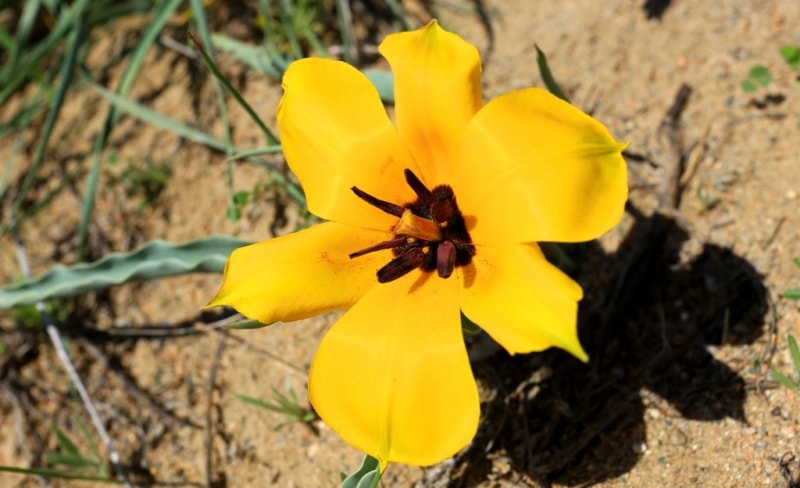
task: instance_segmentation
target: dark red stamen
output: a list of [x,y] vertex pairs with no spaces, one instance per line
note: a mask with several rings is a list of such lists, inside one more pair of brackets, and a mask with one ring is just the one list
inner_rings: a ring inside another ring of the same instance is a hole
[[425,254],[420,247],[413,247],[406,250],[377,271],[377,278],[379,283],[385,283],[393,281],[405,275],[411,271],[421,266],[425,260]]
[[365,255],[377,251],[397,248],[409,244],[409,237],[402,236],[386,241],[382,242],[353,253],[348,255],[351,259]]
[[446,226],[454,216],[454,203],[455,197],[451,188],[447,186],[440,186],[435,188],[432,194],[432,201],[429,206],[433,219],[441,226]]
[[411,170],[405,168],[404,173],[406,181],[411,188],[426,207],[430,207],[433,202],[434,198],[433,194],[431,192]]
[[371,205],[379,209],[388,214],[398,217],[402,216],[405,209],[398,205],[377,198],[365,192],[354,186],[350,188],[357,196]]
[[456,247],[454,243],[450,241],[442,241],[437,248],[437,272],[440,277],[447,278],[451,275],[454,269],[456,260]]
[[425,272],[436,272],[440,278],[449,278],[456,267],[469,264],[476,251],[467,230],[465,221],[458,207],[454,193],[450,186],[440,185],[430,191],[411,170],[405,169],[404,173],[406,181],[419,200],[401,206],[381,200],[355,187],[351,189],[359,198],[387,213],[400,218],[407,209],[417,217],[436,224],[442,234],[433,240],[415,235],[397,234],[391,239],[350,254],[350,258],[354,258],[377,251],[391,249],[395,257],[376,273],[379,283],[391,282],[418,268]]

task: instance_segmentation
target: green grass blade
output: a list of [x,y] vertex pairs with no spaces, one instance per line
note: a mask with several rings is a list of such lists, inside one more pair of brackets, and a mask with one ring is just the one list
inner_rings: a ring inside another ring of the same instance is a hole
[[18,49],[17,44],[13,36],[4,28],[0,26],[0,49],[10,52],[14,51]]
[[[197,48],[203,54],[203,58],[208,66],[216,66],[213,53],[209,30],[207,24],[202,0],[190,0],[196,25],[201,39],[203,48],[201,49],[198,42],[190,34],[190,37]],[[226,156],[230,156],[235,151],[233,146],[228,115],[223,86],[230,87],[230,83],[221,74],[216,77],[216,92],[220,118],[223,128]],[[234,221],[239,219],[240,211],[235,202],[235,196],[233,162],[226,160],[226,179],[228,194],[228,214]]]
[[796,300],[800,300],[800,288],[795,288],[786,291],[781,294],[782,297],[787,299]]
[[[203,58],[206,60],[207,64],[215,65],[210,37],[210,34],[203,7],[203,0],[190,0],[190,4],[194,13],[194,19],[197,26],[204,49],[200,51],[205,51]],[[225,144],[225,152],[228,156],[233,153],[233,145],[230,130],[230,125],[228,117],[223,88],[220,84],[225,77],[221,76],[216,76],[218,83],[216,87],[216,91],[221,120],[223,125],[224,138]],[[225,86],[230,86],[226,79]]]
[[407,18],[406,14],[402,6],[398,0],[384,0],[389,7],[393,14],[400,22],[403,30],[412,30]]
[[[96,189],[102,158],[102,153],[106,146],[108,138],[119,118],[119,112],[113,104],[109,109],[101,132],[95,140],[93,152],[93,160],[87,180],[78,228],[77,260],[83,259],[83,254],[88,235],[88,226],[94,206]],[[131,56],[130,60],[121,77],[117,92],[121,96],[126,98],[138,74],[145,56],[168,20],[180,4],[182,0],[170,0],[161,5],[160,9],[155,12],[153,21],[145,32]]]
[[274,182],[285,189],[288,195],[301,205],[306,206],[306,200],[305,196],[300,188],[286,177],[279,169],[262,160],[255,158],[247,158],[246,161],[267,171]]
[[70,454],[56,453],[46,453],[44,459],[47,464],[62,465],[71,468],[77,468],[96,467],[97,463],[93,460],[84,457],[79,454],[74,455]]
[[68,454],[75,456],[80,456],[80,453],[77,447],[69,438],[64,432],[55,425],[53,425],[52,428],[58,444],[60,448]]
[[273,53],[267,47],[250,45],[218,33],[212,33],[211,38],[212,42],[216,48],[232,55],[249,66],[270,77],[276,79],[280,79],[283,73],[288,66],[290,60],[280,53]]
[[795,376],[800,382],[800,348],[798,348],[798,344],[794,337],[790,334],[788,337],[788,341],[790,353],[794,365],[795,371]]
[[8,189],[11,175],[17,156],[20,152],[22,147],[23,137],[25,132],[22,128],[16,135],[12,144],[12,148],[4,169],[2,179],[0,179],[0,200],[5,196]]
[[544,52],[535,44],[535,48],[537,53],[537,63],[540,75],[546,87],[552,94],[565,101],[569,102],[568,98],[559,85],[552,74]]
[[294,28],[292,12],[287,0],[277,0],[279,14],[281,19],[281,23],[285,30],[285,34],[293,53],[295,59],[301,59],[303,56],[302,50],[298,41]]
[[115,484],[121,484],[121,482],[112,478],[108,478],[88,476],[63,470],[48,469],[30,468],[19,468],[8,466],[0,466],[0,472],[5,472],[21,474],[33,476],[41,476],[47,478],[64,479]]
[[228,157],[228,160],[234,161],[253,158],[264,155],[280,153],[282,150],[282,146],[269,146],[271,147],[260,148],[238,152],[233,154]]
[[279,413],[285,413],[283,409],[279,406],[256,398],[238,394],[232,394],[233,397],[238,400],[255,406]]
[[336,0],[335,4],[339,21],[342,40],[343,53],[342,51],[344,60],[349,64],[353,64],[353,57],[352,20],[352,16],[349,4],[349,0]]
[[112,0],[101,4],[96,0],[88,19],[91,25],[104,25],[116,18],[137,14],[151,12],[155,8],[154,4],[161,3],[148,0],[121,2]]
[[[267,146],[275,146],[281,144],[276,135],[272,132],[249,104],[235,88],[230,83],[224,75],[219,70],[214,61],[206,50],[210,48],[206,47],[203,49],[198,49],[206,64],[211,72],[222,85],[234,98],[260,128],[266,137]],[[246,46],[234,40],[229,39],[222,44],[226,43],[229,47],[238,45],[238,49],[245,47],[255,49],[253,46]],[[217,45],[224,36],[211,35],[210,43]],[[236,57],[244,61],[240,56]]]
[[[95,460],[101,460],[101,455],[97,443],[94,439],[89,431],[88,427],[82,419],[76,416],[72,418],[78,426],[83,436],[86,440],[91,450]],[[97,461],[96,464],[100,464]]]
[[789,378],[777,371],[771,370],[770,372],[773,379],[779,382],[788,388],[792,390],[800,391],[800,385],[797,384]]
[[[60,44],[64,42],[64,37],[74,33],[79,23],[83,25],[83,18],[84,10],[91,0],[77,0],[73,5],[64,8],[57,18],[56,24],[44,39],[31,49],[20,54],[19,63],[6,63],[0,70],[0,105],[27,80],[31,72],[36,70],[39,63],[45,56],[52,54],[54,49]],[[18,47],[24,50],[24,45]],[[69,54],[69,45],[67,53]]]
[[67,297],[104,289],[131,281],[155,279],[197,272],[218,273],[222,271],[229,255],[234,249],[250,243],[239,239],[217,236],[176,244],[158,240],[151,241],[134,251],[127,253],[112,253],[93,263],[79,263],[69,266],[56,265],[43,274],[0,289],[0,310],[60,297]]
[[28,192],[32,186],[45,155],[48,143],[68,90],[70,87],[79,49],[83,35],[83,25],[82,16],[79,15],[69,37],[65,56],[60,67],[60,81],[53,104],[49,110],[43,126],[42,133],[32,165],[26,176],[19,193],[11,208],[9,221],[11,228],[17,224],[15,220]]
[[30,0],[25,3],[18,23],[14,44],[14,48],[10,53],[8,64],[10,66],[16,65],[20,57],[21,51],[27,44],[35,22],[39,12],[41,4],[41,0]]
[[167,130],[187,139],[221,151],[225,151],[225,144],[212,136],[150,109],[117,94],[96,83],[90,76],[86,70],[82,69],[81,74],[84,81],[122,111],[147,123]]

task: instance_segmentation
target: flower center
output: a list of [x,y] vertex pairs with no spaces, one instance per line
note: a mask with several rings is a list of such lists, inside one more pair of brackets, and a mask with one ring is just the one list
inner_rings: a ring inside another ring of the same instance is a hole
[[404,175],[407,183],[418,197],[416,201],[402,206],[381,200],[355,187],[350,188],[358,197],[384,212],[400,218],[393,230],[393,238],[348,255],[352,259],[378,250],[392,249],[395,257],[376,272],[379,283],[391,282],[418,268],[428,272],[436,271],[441,278],[449,278],[455,267],[467,265],[475,254],[475,248],[467,231],[464,219],[458,208],[453,190],[449,185],[441,185],[429,190],[410,169],[404,169]]

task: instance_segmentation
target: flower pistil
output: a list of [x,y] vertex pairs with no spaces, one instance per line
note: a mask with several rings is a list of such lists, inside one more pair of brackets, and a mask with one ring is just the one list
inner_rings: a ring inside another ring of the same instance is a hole
[[456,267],[469,264],[475,254],[475,248],[467,230],[465,220],[458,207],[453,189],[448,185],[439,185],[430,190],[409,168],[404,170],[406,182],[417,196],[417,200],[402,206],[379,199],[354,186],[352,190],[358,197],[384,212],[400,218],[393,229],[394,238],[350,254],[350,259],[381,250],[392,249],[395,257],[376,272],[379,283],[391,282],[418,268],[427,272],[436,271],[441,278],[448,278]]

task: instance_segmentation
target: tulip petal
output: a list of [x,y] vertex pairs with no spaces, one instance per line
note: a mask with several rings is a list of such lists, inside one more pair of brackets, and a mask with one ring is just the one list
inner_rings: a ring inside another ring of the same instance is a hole
[[378,459],[383,469],[390,462],[418,465],[431,465],[451,456],[468,443],[476,432],[479,414],[479,398],[468,360],[461,331],[459,315],[459,282],[454,279],[442,279],[431,273],[413,272],[392,282],[374,287],[337,322],[323,338],[311,367],[309,393],[312,404],[323,420],[347,442]]
[[291,63],[282,81],[285,92],[278,108],[277,116],[284,153],[290,167],[300,181],[306,194],[308,207],[312,213],[325,219],[351,225],[379,230],[391,229],[398,219],[386,214],[358,198],[351,190],[353,186],[380,199],[399,204],[413,202],[416,197],[404,181],[404,169],[418,170],[386,112],[376,90],[364,75],[346,63],[316,58],[308,58]]
[[462,268],[464,287],[461,307],[464,314],[483,329],[511,354],[539,351],[555,346],[566,350],[582,360],[586,360],[587,356],[580,344],[577,334],[577,303],[582,297],[582,288],[544,258],[543,254],[535,244],[519,244],[498,247],[483,246],[478,249],[470,266]]
[[393,257],[390,251],[381,251],[350,259],[349,254],[390,238],[390,234],[356,228],[328,222],[291,234],[237,249],[231,255],[226,265],[223,286],[207,306],[231,306],[246,317],[268,324],[280,321],[298,320],[334,310],[348,308],[361,298],[368,290],[377,285],[376,271]]
[[476,48],[456,35],[441,28],[435,20],[417,31],[397,33],[387,36],[378,49],[388,61],[394,74],[395,86],[395,115],[397,128],[422,170],[421,177],[430,188],[436,185],[449,183],[464,127],[482,105],[480,77],[481,68],[479,54]]
[[524,89],[500,96],[483,107],[468,126],[462,145],[460,175],[455,190],[461,209],[466,214],[472,241],[478,244],[497,245],[541,241],[574,242],[590,240],[608,231],[620,220],[627,197],[627,170],[621,152],[625,145],[616,142],[604,125],[574,107],[541,89]]

